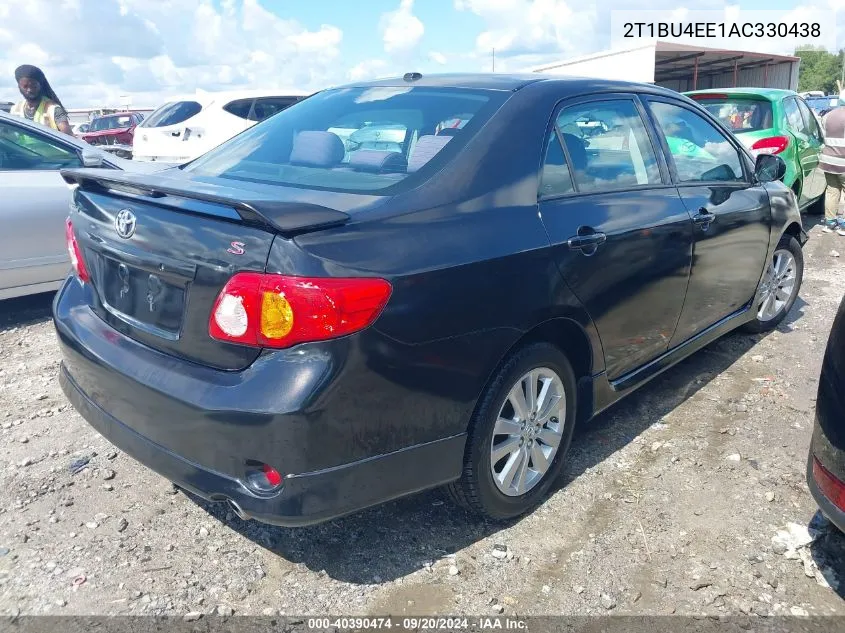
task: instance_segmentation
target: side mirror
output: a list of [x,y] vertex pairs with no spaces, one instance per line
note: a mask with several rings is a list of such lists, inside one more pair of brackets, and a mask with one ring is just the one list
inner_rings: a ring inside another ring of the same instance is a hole
[[786,174],[786,164],[783,159],[775,155],[765,154],[757,155],[755,166],[755,174],[760,182],[767,182],[782,181]]
[[83,166],[87,168],[101,168],[103,165],[103,157],[98,151],[89,149],[83,149],[81,153],[81,158]]

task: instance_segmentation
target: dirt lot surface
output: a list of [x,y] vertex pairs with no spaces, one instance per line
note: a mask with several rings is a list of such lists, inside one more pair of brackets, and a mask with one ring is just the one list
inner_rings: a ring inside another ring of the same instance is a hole
[[507,526],[489,525],[467,516],[437,490],[320,526],[293,530],[242,522],[224,508],[201,505],[111,446],[68,407],[57,383],[59,356],[49,315],[49,296],[1,303],[0,315],[0,614],[207,614],[309,615],[402,614],[843,614],[838,577],[845,572],[845,539],[819,519],[804,479],[819,368],[832,318],[845,289],[845,238],[824,234],[813,222],[801,296],[788,320],[769,336],[730,335],[676,367],[577,434],[562,485],[537,512]]

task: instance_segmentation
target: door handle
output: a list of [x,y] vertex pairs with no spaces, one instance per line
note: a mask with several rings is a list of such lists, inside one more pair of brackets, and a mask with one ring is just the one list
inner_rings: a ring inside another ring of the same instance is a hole
[[708,225],[716,220],[716,215],[707,211],[705,208],[700,208],[698,212],[693,218],[694,222],[699,225]]
[[590,250],[594,251],[596,247],[597,247],[606,241],[606,237],[605,233],[595,232],[576,235],[567,240],[568,247],[573,250],[582,250],[580,251]]

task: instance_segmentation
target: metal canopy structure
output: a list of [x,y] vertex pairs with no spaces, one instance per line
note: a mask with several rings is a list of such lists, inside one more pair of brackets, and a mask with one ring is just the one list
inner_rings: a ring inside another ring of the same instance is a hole
[[[800,58],[792,56],[777,55],[754,52],[696,47],[669,42],[657,41],[655,48],[655,62],[654,83],[674,88],[670,83],[681,82],[692,85],[683,86],[683,90],[693,90],[706,87],[729,87],[746,86],[780,88],[795,88],[783,85],[783,76],[785,69],[791,78],[793,68],[797,84],[797,71]],[[762,82],[758,73],[748,73],[752,68],[762,72]],[[770,75],[778,85],[770,85]],[[746,81],[753,77],[753,84]],[[719,85],[711,85],[716,79]]]
[[548,74],[588,76],[610,79],[621,79],[652,83],[682,92],[695,89],[722,88],[741,86],[775,88],[796,90],[800,57],[745,51],[701,47],[660,40],[651,40],[630,48],[604,51],[581,57],[562,61],[529,70]]

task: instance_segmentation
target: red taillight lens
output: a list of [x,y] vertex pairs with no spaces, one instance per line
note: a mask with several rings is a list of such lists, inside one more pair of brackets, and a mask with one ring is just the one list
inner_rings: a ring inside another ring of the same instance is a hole
[[785,136],[775,136],[761,139],[755,142],[750,149],[754,155],[767,154],[777,154],[786,150],[789,144],[789,138]]
[[834,505],[840,509],[845,510],[845,484],[831,473],[814,457],[812,471],[814,479],[818,485],[820,490]]
[[66,245],[74,271],[81,281],[88,282],[90,277],[84,262],[81,251],[75,236],[71,218],[66,218]]
[[352,334],[371,325],[379,315],[389,299],[392,289],[386,280],[378,278],[310,278],[258,273],[238,273],[227,283],[214,303],[209,322],[209,334],[214,339],[247,345],[280,348],[289,347],[298,343],[325,340]]

